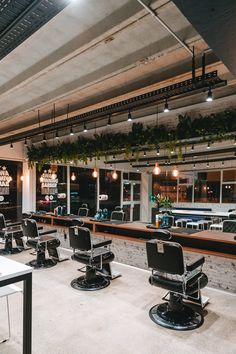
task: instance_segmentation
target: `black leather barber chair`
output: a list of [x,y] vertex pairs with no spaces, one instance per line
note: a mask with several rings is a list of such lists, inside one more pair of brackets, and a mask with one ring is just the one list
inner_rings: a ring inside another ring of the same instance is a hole
[[155,229],[153,233],[153,237],[158,240],[169,241],[172,237],[171,233],[167,230],[163,229]]
[[224,220],[223,222],[223,226],[222,231],[225,232],[232,233],[236,233],[236,220]]
[[123,207],[117,206],[116,206],[114,211],[112,211],[110,219],[110,221],[124,221],[125,217],[125,214],[122,208]]
[[89,213],[88,204],[81,204],[83,205],[79,208],[78,212],[78,216],[83,217],[87,217]]
[[110,240],[93,244],[91,240],[90,230],[86,228],[78,226],[74,226],[69,228],[70,247],[72,247],[73,251],[72,259],[86,265],[84,267],[78,270],[82,271],[86,267],[85,275],[75,279],[71,282],[71,286],[75,289],[80,290],[90,291],[102,289],[106,287],[110,284],[110,279],[112,278],[112,274],[110,264],[114,259],[114,255],[107,246],[109,246],[113,242]]
[[[58,231],[56,230],[39,231],[37,225],[36,221],[32,219],[22,219],[22,226],[23,234],[28,239],[26,243],[28,247],[31,247],[35,249],[37,254],[36,260],[33,260],[28,263],[31,266],[35,268],[47,268],[51,267],[55,265],[59,259],[58,249],[56,248],[60,246],[60,242],[55,236],[51,235],[54,234]],[[46,258],[46,250],[48,253],[51,258]]]
[[[0,237],[2,238],[4,245],[4,249],[0,249],[0,255],[14,254],[20,252],[24,249],[23,244],[22,237],[23,235],[21,229],[21,222],[14,222],[6,221],[4,215],[0,213]],[[15,241],[17,247],[13,247],[13,241]]]
[[149,279],[150,284],[168,290],[168,294],[162,299],[168,302],[156,305],[150,309],[149,316],[157,324],[170,329],[179,330],[191,330],[200,327],[204,321],[203,315],[198,311],[194,310],[182,300],[192,301],[201,304],[201,289],[205,287],[208,282],[208,277],[201,271],[205,260],[202,256],[196,260],[189,264],[185,265],[184,262],[182,247],[178,243],[163,241],[152,240],[146,243],[148,267],[152,269],[152,274]]

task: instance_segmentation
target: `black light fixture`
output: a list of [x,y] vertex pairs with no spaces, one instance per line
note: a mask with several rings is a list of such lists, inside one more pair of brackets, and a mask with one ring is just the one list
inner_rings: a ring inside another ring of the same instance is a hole
[[159,156],[160,154],[160,150],[158,146],[157,148],[156,155]]
[[86,125],[84,121],[84,123],[83,132],[87,132],[88,131]]
[[210,149],[211,148],[211,144],[212,143],[208,142],[207,147],[207,149]]
[[132,150],[132,157],[134,157],[134,152]]
[[113,155],[113,159],[115,159],[115,155]]
[[70,136],[73,136],[74,135],[73,128],[71,125],[70,132]]
[[211,87],[209,87],[208,93],[206,99],[207,102],[212,102],[213,100],[213,95],[211,89]]
[[208,160],[207,163],[207,167],[209,167],[210,166]]
[[164,111],[165,113],[169,112],[168,100],[166,98],[164,106]]
[[127,121],[130,122],[132,122],[133,119],[132,118],[131,112],[129,109]]
[[196,164],[194,162],[193,166],[194,170],[196,168]]
[[55,138],[58,139],[59,139],[58,132],[58,130],[56,130]]
[[27,137],[25,137],[24,145],[27,146]]
[[149,166],[149,161],[147,161],[146,165]]
[[43,142],[46,142],[46,135],[44,131],[43,138]]
[[145,158],[146,154],[146,151],[144,150],[143,155]]
[[10,148],[13,149],[14,148],[13,143],[11,141]]
[[236,157],[236,150],[234,153],[234,157]]
[[111,126],[111,115],[109,115],[107,123],[107,126]]
[[194,151],[194,144],[192,144],[191,149],[191,151]]
[[222,161],[222,165],[224,166],[224,161]]

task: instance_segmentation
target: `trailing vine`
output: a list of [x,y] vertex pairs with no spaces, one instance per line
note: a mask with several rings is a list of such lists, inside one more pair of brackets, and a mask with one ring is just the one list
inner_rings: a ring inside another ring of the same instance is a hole
[[123,153],[125,158],[128,160],[134,155],[137,161],[143,147],[153,149],[160,147],[169,151],[173,150],[178,154],[178,158],[182,158],[182,149],[186,144],[186,142],[181,145],[180,141],[192,138],[200,138],[204,140],[208,140],[212,142],[226,140],[234,138],[234,135],[228,134],[236,131],[236,110],[227,110],[222,112],[199,117],[194,119],[187,115],[179,115],[179,122],[176,129],[170,129],[166,126],[162,125],[157,125],[153,127],[148,126],[144,127],[142,123],[133,123],[132,130],[128,133],[107,133],[95,134],[93,138],[79,137],[77,141],[72,143],[68,143],[62,142],[52,146],[45,143],[38,147],[32,146],[28,148],[28,153],[29,165],[32,166],[36,163],[42,165],[51,161],[63,163],[67,163],[72,160],[75,161],[82,161],[87,164],[88,159],[95,157],[99,159],[102,155],[107,159],[109,155]]

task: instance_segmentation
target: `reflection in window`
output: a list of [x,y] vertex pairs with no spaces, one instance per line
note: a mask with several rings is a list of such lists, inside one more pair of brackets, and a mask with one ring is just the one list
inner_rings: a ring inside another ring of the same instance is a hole
[[121,188],[121,173],[120,171],[116,171],[118,175],[118,177],[115,181],[112,177],[112,171],[103,169],[100,169],[100,195],[107,195],[109,199],[105,200],[100,200],[99,204],[101,209],[105,209],[104,208],[108,209],[108,214],[109,216],[116,206],[120,206]]
[[194,199],[195,202],[208,203],[218,203],[220,200],[220,171],[212,171],[210,172],[205,172],[195,173]]
[[227,170],[223,171],[223,182],[235,182],[236,180],[236,170]]
[[160,194],[163,198],[163,196],[168,196],[171,200],[172,202],[176,202],[177,198],[177,180],[176,178],[172,176],[171,172],[167,173],[166,171],[166,173],[162,173],[159,175],[153,175],[153,186],[152,190],[154,195]]
[[55,207],[62,206],[62,214],[67,214],[67,166],[45,165],[40,169],[36,168],[36,210],[39,211],[54,212]]
[[70,167],[70,207],[71,213],[77,215],[80,207],[84,204],[88,205],[89,212],[89,216],[94,216],[96,212],[97,187],[97,179],[92,176],[92,170],[91,169],[75,167]]
[[193,186],[191,185],[179,185],[178,198],[178,202],[192,202],[192,196]]
[[12,161],[0,160],[0,212],[4,215],[6,219],[12,220],[16,220],[21,218],[22,212],[22,183],[21,179],[22,171],[22,162]]
[[236,184],[232,183],[222,184],[222,203],[236,203]]

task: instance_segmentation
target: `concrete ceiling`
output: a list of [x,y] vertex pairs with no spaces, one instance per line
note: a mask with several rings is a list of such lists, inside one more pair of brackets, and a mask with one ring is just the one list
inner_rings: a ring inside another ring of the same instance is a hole
[[[70,116],[93,109],[97,107],[145,92],[151,89],[163,87],[174,82],[183,80],[191,76],[191,56],[162,25],[135,0],[98,0],[71,0],[71,4],[3,59],[0,62],[0,139],[7,136],[38,126],[37,110],[40,109],[42,124],[50,122],[52,106],[56,102],[57,120],[65,118],[67,104],[70,104]],[[154,1],[146,1],[183,41],[190,47],[195,46],[197,66],[200,66],[200,58],[203,51],[207,50],[207,61],[208,69],[218,69],[222,78],[227,80],[231,86],[217,90],[218,97],[236,93],[236,89],[234,79],[225,66],[208,47],[206,43],[171,0],[162,0]],[[200,97],[196,97],[197,104]]]

